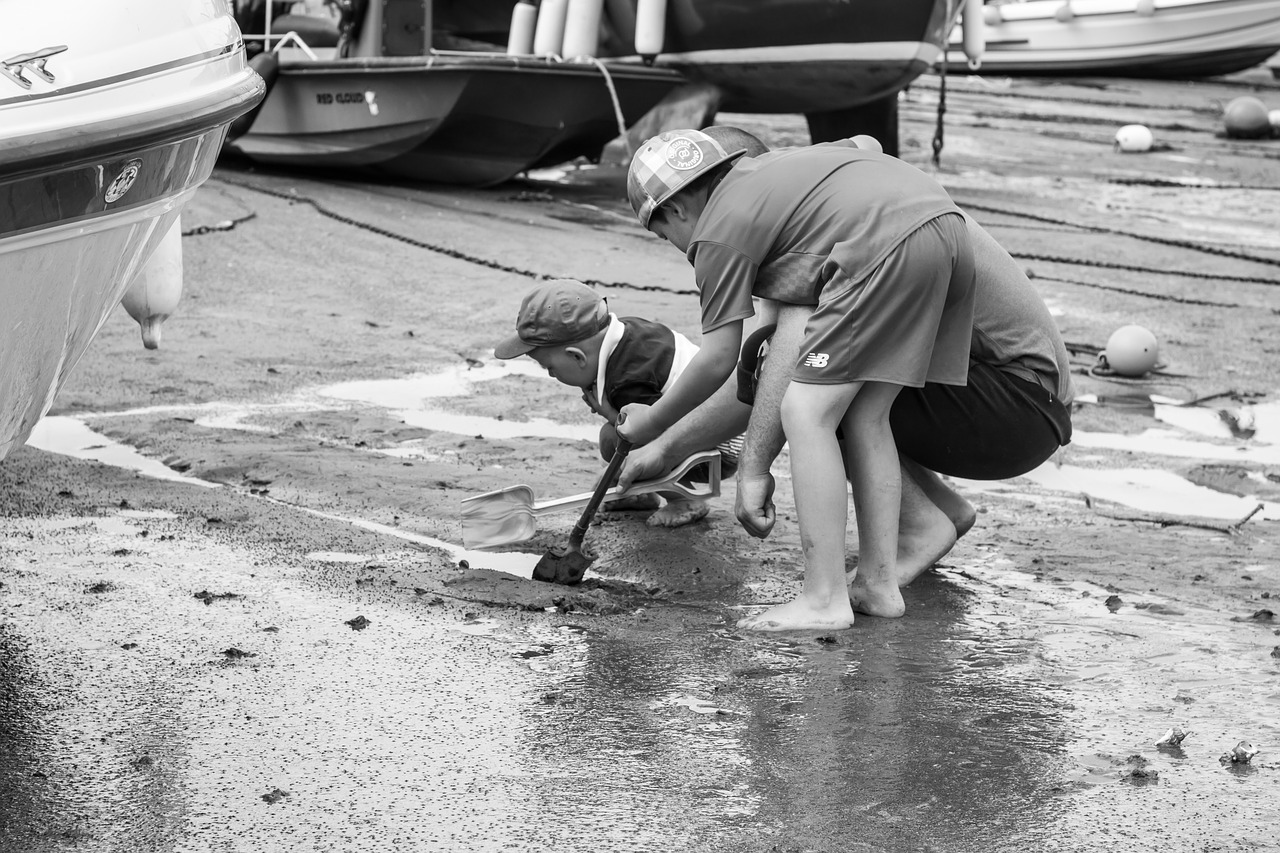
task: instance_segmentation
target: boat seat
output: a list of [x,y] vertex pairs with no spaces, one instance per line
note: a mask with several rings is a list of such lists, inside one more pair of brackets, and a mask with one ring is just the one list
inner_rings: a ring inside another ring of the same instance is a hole
[[341,33],[338,22],[330,19],[312,16],[293,14],[285,14],[272,19],[271,28],[273,34],[282,35],[290,31],[296,32],[309,47],[334,47],[338,46]]

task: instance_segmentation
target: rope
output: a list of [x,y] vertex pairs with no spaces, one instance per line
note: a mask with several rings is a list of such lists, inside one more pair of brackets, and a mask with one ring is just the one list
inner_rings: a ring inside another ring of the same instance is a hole
[[599,69],[603,76],[611,98],[619,133],[622,138],[628,154],[628,158],[634,155],[630,139],[628,138],[626,125],[616,88],[609,71],[601,60],[593,56],[586,57]]

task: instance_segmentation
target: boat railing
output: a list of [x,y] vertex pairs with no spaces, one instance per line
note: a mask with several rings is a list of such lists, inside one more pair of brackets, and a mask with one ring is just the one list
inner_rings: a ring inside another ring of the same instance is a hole
[[[309,59],[319,60],[320,56],[306,43],[302,36],[295,31],[290,30],[282,34],[268,32],[261,34],[243,34],[242,38],[247,42],[262,42],[264,51],[273,52],[278,52],[292,44],[302,51]],[[276,42],[273,48],[271,42]]]

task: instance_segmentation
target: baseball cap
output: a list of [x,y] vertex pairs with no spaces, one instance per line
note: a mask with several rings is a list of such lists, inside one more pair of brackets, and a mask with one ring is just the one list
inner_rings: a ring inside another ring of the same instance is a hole
[[609,314],[606,302],[595,290],[577,281],[565,279],[549,281],[534,288],[522,300],[517,319],[517,334],[502,341],[495,349],[495,356],[501,359],[515,358],[539,347],[560,345],[578,342],[590,337],[608,326]]
[[730,151],[708,133],[692,129],[678,129],[664,132],[647,140],[632,157],[627,179],[627,197],[641,224],[647,228],[654,211],[695,179],[721,163],[733,161],[747,152],[745,147]]

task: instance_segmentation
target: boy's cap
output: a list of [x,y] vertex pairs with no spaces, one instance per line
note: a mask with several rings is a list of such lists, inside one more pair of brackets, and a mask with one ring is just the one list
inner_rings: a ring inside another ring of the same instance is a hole
[[523,298],[517,318],[517,334],[502,341],[495,349],[495,356],[501,359],[515,358],[539,347],[569,344],[585,340],[608,326],[609,314],[606,302],[595,290],[579,282],[571,280],[553,280],[537,286]]
[[709,134],[693,129],[666,131],[651,138],[638,149],[631,162],[627,179],[628,199],[641,224],[647,228],[655,210],[695,179],[721,163],[732,161],[748,152],[746,147],[738,148],[730,152]]

